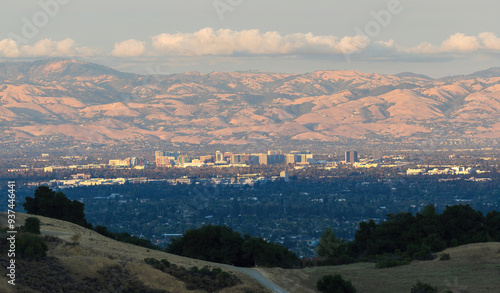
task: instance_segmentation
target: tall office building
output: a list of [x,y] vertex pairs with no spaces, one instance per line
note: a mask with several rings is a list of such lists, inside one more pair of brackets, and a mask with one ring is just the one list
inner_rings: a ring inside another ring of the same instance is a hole
[[178,165],[181,166],[182,166],[187,163],[191,163],[192,161],[191,157],[184,155],[180,156],[177,157]]
[[231,164],[245,164],[246,162],[246,155],[244,154],[233,154],[231,157]]
[[170,167],[172,166],[169,157],[165,156],[157,156],[156,159],[156,166],[159,167]]
[[289,172],[287,171],[284,171],[280,172],[280,177],[283,178],[284,182],[289,182]]
[[216,156],[215,160],[216,162],[220,162],[224,161],[224,154],[219,151],[217,151],[215,156]]
[[357,151],[346,151],[345,154],[345,161],[346,163],[350,163],[359,162],[358,157]]
[[270,150],[272,151],[268,151],[267,162],[267,164],[271,165],[272,164],[283,164],[286,162],[285,157],[281,150]]
[[259,164],[262,165],[267,165],[268,163],[268,155],[264,153],[259,153],[255,155],[258,157]]

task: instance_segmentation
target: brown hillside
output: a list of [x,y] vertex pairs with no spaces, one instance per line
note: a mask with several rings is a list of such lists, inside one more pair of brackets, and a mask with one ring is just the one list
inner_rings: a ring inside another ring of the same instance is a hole
[[[240,279],[243,283],[233,287],[224,289],[218,292],[269,292],[254,280],[235,270],[225,267],[221,267],[217,264],[181,257],[116,241],[98,234],[93,231],[71,223],[40,216],[36,216],[42,223],[41,227],[42,235],[50,235],[62,240],[49,242],[48,258],[42,262],[31,261],[30,265],[30,274],[27,267],[23,273],[23,261],[18,258],[17,281],[16,290],[7,284],[7,277],[2,273],[0,277],[0,292],[39,292],[35,281],[31,281],[31,286],[23,285],[23,276],[28,279],[31,273],[44,277],[51,274],[46,271],[33,272],[33,267],[38,267],[42,270],[57,270],[53,274],[70,278],[75,282],[80,282],[83,287],[87,282],[111,282],[114,276],[119,280],[125,278],[141,282],[149,288],[171,292],[206,292],[202,290],[188,290],[185,283],[170,275],[155,269],[151,266],[144,263],[144,258],[166,259],[173,264],[189,269],[194,266],[201,268],[205,266],[212,267],[220,267],[224,271],[232,273]],[[23,225],[25,218],[32,215],[17,213],[16,218],[16,225]],[[71,244],[73,235],[80,235],[77,246]],[[6,213],[0,213],[2,227],[6,222]],[[119,292],[117,283],[109,285]],[[125,261],[125,273],[120,269]],[[104,292],[116,292],[112,290]],[[1,260],[4,265],[5,260]],[[103,280],[103,275],[107,277]]]

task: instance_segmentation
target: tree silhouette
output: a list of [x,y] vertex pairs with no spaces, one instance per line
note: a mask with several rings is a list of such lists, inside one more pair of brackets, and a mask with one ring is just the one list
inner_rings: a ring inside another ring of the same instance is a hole
[[91,227],[91,225],[86,221],[84,211],[84,204],[75,200],[71,201],[61,192],[55,192],[50,188],[46,186],[40,186],[35,191],[34,198],[30,197],[26,197],[26,201],[23,205],[28,214],[34,214],[53,218],[71,222],[86,227]]

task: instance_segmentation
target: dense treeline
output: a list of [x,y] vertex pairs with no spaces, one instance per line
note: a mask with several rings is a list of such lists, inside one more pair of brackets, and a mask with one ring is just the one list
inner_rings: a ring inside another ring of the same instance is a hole
[[473,209],[468,205],[460,205],[447,206],[442,214],[437,214],[433,205],[426,206],[423,211],[415,216],[409,213],[388,214],[386,221],[377,225],[372,221],[361,223],[359,229],[355,235],[355,241],[349,245],[349,250],[353,253],[363,256],[375,255],[387,253],[393,253],[397,251],[407,252],[409,256],[416,258],[425,257],[428,253],[441,251],[447,248],[472,243],[494,241],[500,241],[500,213],[492,210],[485,218],[482,213]]
[[259,237],[250,237],[247,233],[243,236],[239,233],[226,226],[219,226],[207,225],[197,229],[187,230],[183,236],[175,239],[167,248],[167,252],[183,256],[214,262],[229,264],[239,266],[260,266],[290,268],[298,264],[299,258],[285,247],[274,243],[270,243]]
[[500,241],[500,212],[492,211],[485,216],[479,211],[474,210],[468,205],[460,205],[447,206],[441,215],[437,213],[433,205],[427,205],[422,211],[414,216],[410,213],[388,214],[385,222],[377,224],[372,220],[360,223],[354,241],[346,242],[335,237],[330,228],[323,233],[317,251],[319,256],[326,257],[330,262],[347,257],[356,259],[371,258],[377,255],[389,254],[404,255],[411,258],[424,260],[429,258],[431,253],[441,251],[449,247],[481,242]]

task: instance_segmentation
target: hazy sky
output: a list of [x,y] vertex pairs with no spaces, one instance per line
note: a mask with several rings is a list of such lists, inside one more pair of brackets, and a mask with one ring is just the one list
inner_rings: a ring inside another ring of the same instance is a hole
[[468,73],[500,65],[500,2],[491,0],[314,0],[310,1],[288,0],[188,0],[181,1],[159,0],[25,0],[21,1],[3,1],[0,13],[0,61],[40,59],[54,57],[76,58],[109,66],[124,71],[142,73],[175,73],[187,71],[213,72],[220,71],[255,70],[298,73],[319,70],[346,69],[393,74],[405,71],[425,74],[435,77]]

